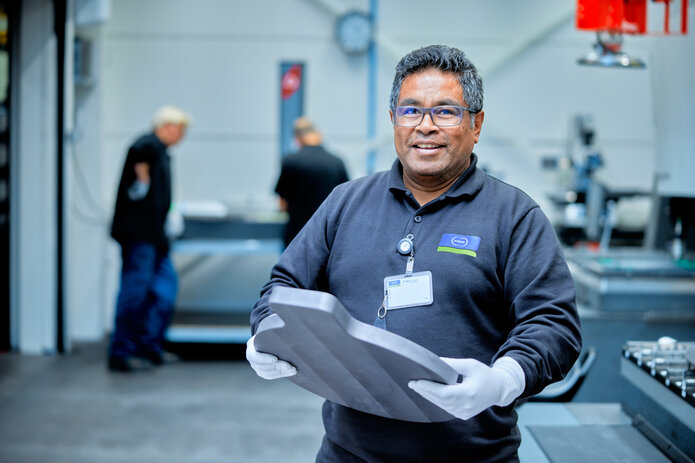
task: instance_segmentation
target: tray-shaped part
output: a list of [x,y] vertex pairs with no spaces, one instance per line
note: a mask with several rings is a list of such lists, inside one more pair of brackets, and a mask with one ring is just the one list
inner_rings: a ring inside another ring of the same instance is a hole
[[298,385],[333,402],[368,413],[389,418],[415,422],[439,422],[454,419],[451,415],[412,391],[407,385],[412,379],[427,379],[446,384],[455,384],[459,374],[431,351],[401,336],[359,321],[352,317],[335,296],[327,293],[286,287],[274,287],[268,302],[275,314],[268,316],[260,324],[254,341],[257,351],[270,353],[293,364],[297,369],[297,375],[288,378]]

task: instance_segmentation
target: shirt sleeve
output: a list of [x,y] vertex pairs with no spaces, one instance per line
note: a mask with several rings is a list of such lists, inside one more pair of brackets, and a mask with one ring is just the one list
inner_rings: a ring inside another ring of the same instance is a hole
[[498,351],[496,358],[506,355],[515,359],[526,373],[526,386],[522,397],[536,394],[549,384],[563,378],[577,358],[582,346],[580,323],[576,307],[574,283],[564,258],[559,241],[548,219],[539,208],[535,206],[517,224],[512,233],[508,255],[504,271],[505,295],[511,306],[510,321],[513,326],[507,340]]
[[276,286],[282,286],[323,291],[327,291],[326,268],[332,243],[332,237],[335,236],[334,221],[330,214],[334,209],[335,194],[331,194],[285,250],[272,270],[270,280],[261,288],[260,298],[255,305],[250,316],[252,334],[254,335],[261,320],[273,312],[269,307],[268,302],[272,289]]
[[153,164],[157,157],[157,153],[151,145],[147,144],[138,144],[140,145],[135,145],[130,148],[128,155],[133,165],[138,163],[145,162],[151,165]]
[[128,190],[132,187],[137,178],[134,166],[139,163],[146,162],[151,166],[152,166],[154,155],[152,150],[148,150],[146,145],[137,143],[130,146],[127,153],[117,195],[122,198],[129,198]]
[[288,184],[290,175],[289,168],[286,162],[283,161],[280,174],[277,182],[275,188],[275,193],[283,198],[287,198],[288,192]]

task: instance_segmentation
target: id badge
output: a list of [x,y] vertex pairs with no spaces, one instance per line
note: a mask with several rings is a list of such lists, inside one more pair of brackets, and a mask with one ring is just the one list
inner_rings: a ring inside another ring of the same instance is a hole
[[432,276],[431,271],[426,271],[411,274],[410,276],[404,275],[395,275],[384,278],[384,291],[386,298],[386,308],[390,310],[418,306],[431,305],[433,301]]

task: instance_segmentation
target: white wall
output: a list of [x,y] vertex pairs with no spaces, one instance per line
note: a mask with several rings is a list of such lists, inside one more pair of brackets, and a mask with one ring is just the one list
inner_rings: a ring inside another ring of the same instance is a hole
[[[695,73],[695,34],[691,32],[687,37],[667,37],[656,39],[652,42],[650,50],[653,64],[652,73],[652,94],[654,102],[656,133],[656,142],[658,158],[655,168],[659,175],[658,191],[660,195],[669,196],[695,197],[695,86],[692,81]],[[690,6],[690,18],[695,17],[695,3]]]
[[[272,191],[278,168],[278,69],[280,60],[303,60],[308,64],[306,113],[317,120],[330,147],[347,159],[353,177],[365,174],[368,58],[345,56],[333,41],[332,28],[335,17],[325,3],[307,0],[253,2],[134,0],[120,0],[113,4],[113,17],[106,27],[104,73],[104,196],[112,201],[124,153],[131,139],[147,127],[152,113],[160,104],[174,102],[190,110],[196,120],[187,139],[176,149],[175,174],[180,200],[220,199],[238,208],[275,206]],[[387,106],[394,65],[405,52],[430,43],[447,43],[463,49],[482,71],[486,85],[486,121],[478,151],[482,165],[525,190],[542,203],[549,188],[539,167],[541,155],[564,154],[570,118],[577,112],[590,112],[595,116],[599,144],[607,163],[599,174],[617,188],[628,189],[650,185],[654,161],[654,136],[648,71],[603,69],[577,66],[576,59],[590,50],[594,36],[574,29],[574,3],[531,0],[504,3],[454,0],[431,2],[425,10],[418,0],[383,0],[379,2],[379,33],[396,46],[380,48],[378,80],[378,140],[382,140],[377,164],[380,169],[388,168],[394,156]],[[648,59],[646,38],[628,37],[625,44],[631,53]],[[370,2],[331,2],[339,6],[367,9]]]
[[104,94],[104,112],[105,198],[113,199],[125,151],[134,138],[148,128],[152,114],[161,105],[171,103],[179,105],[191,113],[194,121],[185,140],[175,148],[174,173],[178,198],[188,200],[224,200],[241,212],[249,207],[275,207],[272,190],[278,172],[279,68],[281,60],[305,60],[309,91],[305,102],[307,112],[318,120],[330,145],[346,155],[360,156],[362,151],[353,146],[363,142],[366,97],[355,97],[366,93],[366,61],[345,59],[332,41],[333,16],[311,1],[230,2],[209,0],[200,2],[152,0],[147,2],[122,0],[113,4],[113,16],[106,29],[103,90]]
[[[346,160],[352,177],[366,174],[368,57],[345,55],[334,42],[332,29],[337,13],[352,8],[369,9],[369,0],[268,0],[253,2],[218,0],[118,0],[111,3],[111,15],[99,37],[103,52],[98,84],[100,119],[95,108],[84,110],[85,122],[95,132],[87,150],[78,151],[108,221],[125,153],[133,139],[148,128],[152,114],[161,104],[177,104],[191,112],[195,120],[185,140],[173,149],[176,197],[181,200],[223,200],[237,212],[273,210],[276,204],[273,189],[279,166],[279,67],[282,60],[298,60],[306,62],[305,112],[323,129],[327,146]],[[591,113],[596,123],[597,143],[606,163],[597,175],[615,189],[650,189],[656,160],[649,48],[652,37],[626,37],[624,49],[647,61],[647,70],[603,69],[576,65],[576,59],[590,51],[595,35],[574,30],[574,1],[524,0],[513,2],[482,2],[475,0],[440,0],[426,3],[414,0],[378,0],[377,169],[387,169],[395,157],[388,114],[388,99],[395,65],[402,55],[417,47],[435,43],[451,44],[464,50],[484,74],[486,120],[477,150],[481,165],[530,194],[545,208],[549,207],[545,194],[556,187],[540,168],[540,157],[565,154],[570,117],[579,112]],[[107,222],[102,227],[85,225],[70,239],[92,236],[87,247],[100,257],[80,257],[85,269],[74,269],[70,279],[102,286],[100,317],[89,311],[97,298],[94,294],[76,296],[71,326],[85,322],[85,335],[110,325],[119,267],[117,248],[107,237]],[[105,279],[89,274],[95,266],[105,271]],[[103,238],[106,250],[98,249]]]
[[111,321],[106,319],[108,312],[103,307],[113,305],[112,298],[105,299],[106,284],[113,278],[107,276],[107,269],[116,269],[115,259],[107,259],[107,244],[111,210],[111,205],[105,202],[102,194],[103,180],[101,148],[102,138],[102,113],[101,68],[100,64],[102,28],[96,25],[85,27],[77,27],[75,31],[80,37],[91,42],[93,70],[91,81],[74,87],[74,106],[69,117],[71,127],[66,142],[65,155],[67,176],[66,209],[69,224],[66,247],[68,274],[66,296],[70,322],[68,328],[72,341],[99,339]]

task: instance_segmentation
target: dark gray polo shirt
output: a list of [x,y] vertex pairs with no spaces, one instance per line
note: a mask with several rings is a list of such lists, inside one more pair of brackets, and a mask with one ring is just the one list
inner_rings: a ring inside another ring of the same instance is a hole
[[[397,159],[390,170],[354,180],[337,187],[279,259],[251,315],[252,332],[269,312],[267,302],[272,286],[283,285],[333,293],[357,320],[372,324],[383,298],[383,277],[405,273],[407,258],[397,251],[397,241],[412,233],[414,244],[414,272],[431,270],[434,301],[432,305],[388,311],[387,329],[411,340],[443,357],[474,358],[490,366],[502,354],[515,358],[526,374],[526,388],[522,396],[534,395],[550,383],[561,379],[575,361],[581,348],[580,322],[576,311],[574,285],[553,227],[536,203],[520,190],[485,174],[476,167],[477,157],[473,154],[470,166],[445,194],[421,207],[403,184],[401,164]],[[513,461],[520,441],[513,407],[492,407],[471,419],[429,424],[404,422],[373,416],[326,401],[323,413],[328,445],[325,441],[320,453],[327,462],[333,443],[367,461]]]

